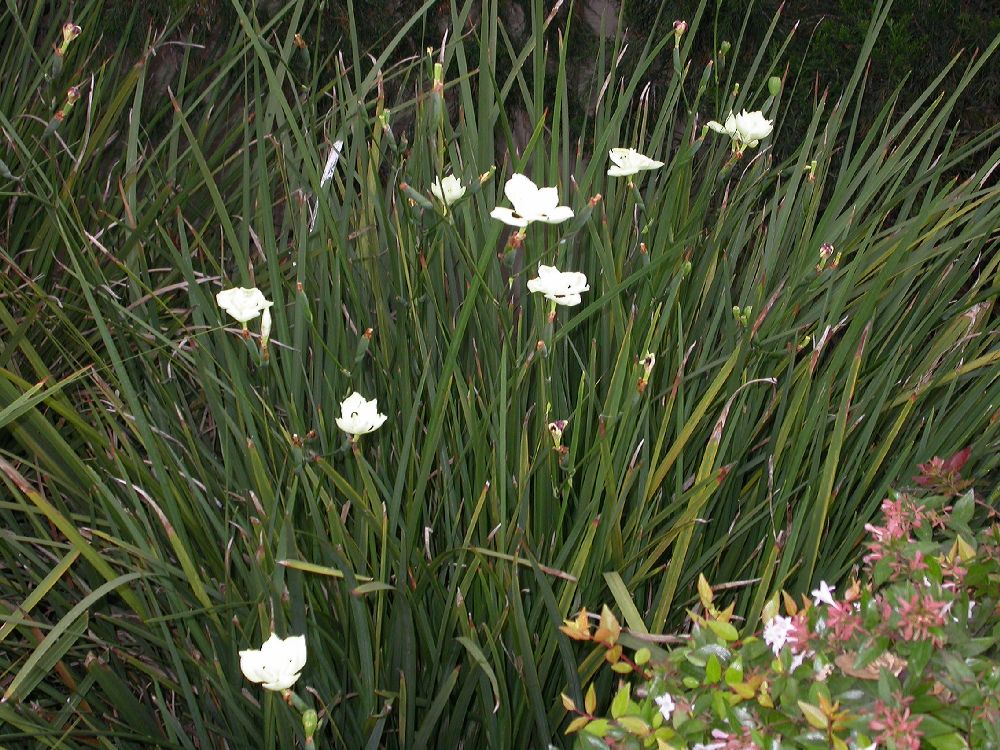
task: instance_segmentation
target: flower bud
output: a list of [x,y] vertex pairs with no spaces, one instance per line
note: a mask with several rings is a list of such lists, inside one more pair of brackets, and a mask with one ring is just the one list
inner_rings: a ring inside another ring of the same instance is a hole
[[271,329],[272,321],[269,308],[265,308],[262,313],[260,334],[261,338],[261,346],[262,350],[266,350],[268,345]]
[[63,44],[62,42],[62,49],[64,52],[66,48],[73,40],[79,36],[82,31],[81,26],[68,22],[62,27]]
[[651,352],[647,352],[641,361],[644,371],[644,377],[648,379],[655,365],[656,359],[655,354]]
[[444,87],[443,80],[444,82],[443,65],[440,63],[435,63],[433,70],[433,91],[439,93],[443,91]]
[[729,52],[731,48],[731,44],[727,41],[723,41],[721,44],[719,49],[720,55],[725,56]]
[[676,20],[673,24],[675,44],[679,45],[681,39],[685,32],[687,31],[688,27],[687,23],[683,20]]
[[640,378],[637,384],[637,391],[641,396],[645,391],[653,368],[655,364],[656,356],[651,352],[647,352],[642,359],[640,363],[643,368],[643,374]]
[[547,426],[554,443],[556,449],[560,448],[563,434],[567,424],[567,420],[557,420],[547,424]]
[[384,131],[390,131],[390,124],[391,108],[385,108],[378,114],[378,120],[380,125]]
[[769,92],[772,96],[776,96],[780,93],[781,89],[781,79],[776,76],[771,76],[768,81],[768,88]]
[[309,709],[302,714],[302,723],[305,736],[307,740],[312,738],[318,726],[318,713],[313,709]]

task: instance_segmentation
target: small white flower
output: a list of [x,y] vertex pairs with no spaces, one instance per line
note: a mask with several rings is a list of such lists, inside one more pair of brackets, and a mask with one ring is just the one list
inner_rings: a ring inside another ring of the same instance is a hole
[[663,716],[664,720],[669,721],[676,705],[672,697],[668,692],[654,699],[658,707],[660,712]]
[[453,175],[448,175],[442,179],[438,179],[431,185],[430,190],[434,197],[447,206],[450,206],[462,198],[466,191],[466,187],[462,184],[458,178]]
[[836,602],[833,597],[833,592],[835,591],[835,587],[830,587],[825,581],[821,581],[819,588],[812,591],[811,594],[813,598],[814,605],[818,606],[821,603],[834,606]]
[[590,289],[585,274],[578,272],[560,272],[557,268],[543,265],[539,265],[537,278],[529,280],[527,284],[528,291],[541,293],[548,299],[562,305],[572,306],[580,304],[581,300],[580,294]]
[[262,292],[256,288],[245,288],[239,287],[218,292],[216,296],[217,304],[232,317],[246,327],[246,323],[274,304],[265,298]]
[[790,639],[789,637],[793,628],[792,618],[776,615],[768,621],[763,630],[763,637],[765,641],[772,649],[775,655],[778,656],[782,647],[788,643]]
[[521,174],[515,172],[505,184],[504,192],[509,201],[513,204],[513,209],[498,206],[492,210],[491,216],[509,225],[523,228],[533,221],[555,224],[560,223],[575,216],[571,207],[558,205],[558,194],[555,187],[538,188],[533,181]]
[[724,124],[714,121],[707,122],[707,127],[715,132],[729,136],[733,141],[733,149],[740,152],[745,147],[756,148],[760,140],[770,135],[773,130],[773,121],[767,120],[761,111],[748,112],[745,110],[735,116],[731,111]]
[[337,426],[345,432],[353,436],[372,432],[383,424],[388,416],[377,413],[377,399],[368,401],[357,392],[353,392],[350,396],[341,403],[342,416],[335,419]]
[[248,680],[260,684],[268,690],[281,691],[289,688],[297,681],[306,662],[306,644],[304,636],[292,636],[283,640],[272,633],[259,650],[243,650],[239,652],[241,670]]
[[632,148],[612,148],[609,153],[609,157],[614,165],[607,170],[607,175],[615,177],[630,176],[644,170],[651,170],[661,168],[664,163],[649,158]]
[[761,111],[748,112],[745,110],[735,116],[736,128],[742,141],[751,147],[756,147],[760,140],[770,135],[773,130],[773,122],[766,119]]

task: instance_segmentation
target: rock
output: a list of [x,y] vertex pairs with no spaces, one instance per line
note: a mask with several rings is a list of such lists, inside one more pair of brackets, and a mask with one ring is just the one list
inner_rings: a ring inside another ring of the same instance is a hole
[[615,36],[618,26],[618,17],[620,3],[616,0],[583,0],[580,10],[582,19],[592,31],[596,35],[607,38]]

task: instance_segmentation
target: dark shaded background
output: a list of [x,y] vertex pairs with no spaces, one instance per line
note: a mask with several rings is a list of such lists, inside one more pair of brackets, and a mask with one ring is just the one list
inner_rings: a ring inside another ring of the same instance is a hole
[[[712,21],[715,17],[717,40],[736,41],[749,8],[747,28],[737,65],[751,58],[778,8],[783,8],[774,37],[780,40],[799,24],[787,54],[790,77],[801,77],[785,126],[793,131],[809,118],[813,93],[828,90],[834,99],[852,73],[875,4],[874,0],[767,0],[752,3],[745,0],[710,1],[701,32],[696,36],[693,61],[708,60],[713,54]],[[863,120],[870,119],[902,83],[902,102],[909,102],[919,95],[953,56],[964,49],[966,61],[975,50],[985,48],[1000,31],[1000,0],[896,0],[873,53]],[[179,33],[207,46],[201,55],[210,57],[214,46],[224,45],[237,22],[229,0],[171,0],[161,3],[106,0],[107,28],[127,29],[139,54],[148,29],[172,25]],[[698,0],[575,0],[577,12],[613,16],[624,2],[624,26],[637,49],[648,33],[668,33],[671,20],[692,18]],[[980,131],[1000,120],[1000,54],[980,74],[955,108],[959,136]],[[377,53],[422,3],[418,0],[355,0],[354,7],[356,27],[363,46]],[[313,0],[320,5],[320,44],[328,50],[347,47],[351,35],[347,0]],[[417,24],[399,50],[401,55],[420,55],[427,47],[436,45],[448,24],[450,0],[441,0],[424,24]],[[581,63],[591,60],[599,39],[593,23],[574,23],[570,51]],[[501,14],[516,38],[519,26],[523,37],[530,33],[529,0],[503,0]],[[282,6],[282,0],[256,0],[257,13],[266,14]],[[668,60],[661,71],[650,71],[653,76],[671,74]],[[952,77],[957,78],[965,64],[960,62]],[[658,13],[666,23],[653,27]],[[584,110],[587,102],[576,102],[577,109]],[[571,3],[567,0],[561,12],[565,15]]]

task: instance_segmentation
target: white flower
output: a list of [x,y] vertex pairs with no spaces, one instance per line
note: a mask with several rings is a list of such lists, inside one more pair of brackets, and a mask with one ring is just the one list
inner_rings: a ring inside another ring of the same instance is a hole
[[289,688],[297,681],[306,662],[306,644],[304,636],[291,636],[283,640],[272,633],[259,650],[243,650],[239,652],[241,670],[248,680],[261,684],[268,690],[281,691]]
[[240,287],[221,291],[216,296],[217,304],[233,318],[244,325],[272,305],[273,303],[267,300],[258,288],[244,288]]
[[663,162],[651,159],[631,148],[615,148],[610,150],[609,157],[615,165],[608,169],[607,174],[614,177],[630,176],[644,170],[658,169],[663,166]]
[[833,597],[833,592],[835,591],[835,587],[830,587],[825,581],[821,581],[819,588],[812,591],[811,594],[813,598],[814,605],[818,606],[821,603],[834,606],[836,602]]
[[654,699],[659,708],[660,713],[663,715],[664,720],[669,721],[672,714],[676,707],[676,705],[672,697],[668,692]]
[[430,190],[434,197],[447,206],[450,206],[462,198],[466,191],[466,187],[453,175],[448,175],[442,179],[438,179],[431,185]]
[[735,116],[731,111],[724,124],[714,121],[707,122],[707,127],[716,132],[727,135],[733,140],[733,150],[741,151],[744,147],[756,148],[760,140],[770,135],[773,130],[773,121],[767,120],[761,111],[748,112],[745,110]]
[[542,293],[546,298],[562,305],[572,306],[580,304],[581,300],[580,294],[590,289],[585,274],[578,272],[560,272],[557,268],[543,265],[539,265],[537,278],[529,280],[526,285],[529,291]]
[[772,133],[773,129],[773,122],[766,119],[761,111],[748,112],[745,110],[735,116],[736,128],[742,141],[751,147],[756,147],[759,141]]
[[495,207],[490,216],[510,225],[523,228],[533,221],[540,221],[552,224],[560,223],[574,216],[572,209],[567,206],[559,206],[557,190],[553,187],[539,188],[530,179],[516,172],[505,184],[504,193],[514,208]]
[[377,413],[377,399],[368,401],[357,392],[353,392],[348,398],[341,403],[342,416],[335,419],[337,426],[345,432],[354,436],[374,431],[385,422],[388,416]]
[[765,641],[772,649],[775,655],[778,656],[782,647],[790,641],[789,637],[793,628],[792,618],[776,615],[768,621],[763,630],[763,637]]

